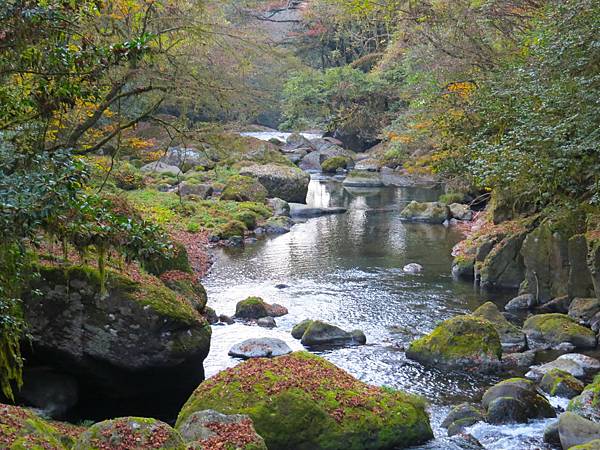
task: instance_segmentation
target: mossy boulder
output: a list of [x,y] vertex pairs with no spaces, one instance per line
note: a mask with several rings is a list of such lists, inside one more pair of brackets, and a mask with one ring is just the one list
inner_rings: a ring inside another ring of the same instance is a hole
[[241,301],[237,303],[235,317],[239,319],[257,320],[258,319],[269,316],[274,317],[278,317],[287,314],[288,312],[286,308],[276,304],[267,304],[262,298],[253,296]]
[[464,432],[465,428],[471,426],[480,421],[484,421],[485,417],[483,411],[478,407],[469,403],[462,403],[453,408],[443,421],[441,426],[448,430],[448,436],[453,436]]
[[563,343],[568,343],[583,349],[596,347],[596,337],[593,331],[578,324],[572,318],[563,314],[554,313],[550,314],[543,314],[532,316],[524,323],[523,330],[527,337],[528,344],[530,348],[551,348]]
[[568,398],[570,399],[580,394],[584,388],[584,384],[579,380],[567,372],[557,369],[552,369],[544,375],[540,383],[540,388],[545,392],[553,396]]
[[248,201],[260,203],[265,203],[268,193],[264,186],[254,178],[247,176],[236,175],[228,179],[226,186],[221,195],[221,200],[230,200],[239,202]]
[[294,225],[294,221],[290,217],[284,216],[277,216],[269,218],[264,224],[263,227],[264,231],[268,234],[284,234],[289,232]]
[[65,423],[49,421],[45,420],[29,409],[8,405],[0,404],[0,448],[8,450],[40,449],[63,450],[71,449],[78,436],[85,431],[85,427],[80,427]]
[[409,446],[424,443],[433,436],[423,401],[413,396],[397,391],[366,385],[322,358],[303,352],[271,359],[254,359],[222,372],[200,385],[184,406],[177,420],[178,427],[185,423],[194,412],[211,409],[227,414],[247,414],[253,420],[256,430],[264,439],[269,450],[371,449],[405,448]]
[[570,447],[569,450],[600,450],[600,439],[595,439],[590,441],[583,444],[578,445]]
[[296,339],[301,339],[309,325],[314,321],[310,319],[305,319],[294,326],[291,332],[292,336]]
[[600,375],[597,375],[592,382],[586,386],[581,394],[571,399],[568,406],[568,410],[588,419],[592,420],[596,422],[600,422]]
[[295,166],[289,166],[278,164],[271,164],[259,165],[253,164],[240,168],[240,174],[246,176],[252,177],[259,181],[266,189],[269,197],[276,197],[289,202],[294,202],[305,203],[310,176]]
[[221,225],[214,230],[214,235],[220,239],[230,239],[234,237],[238,237],[243,238],[247,230],[247,226],[241,221],[237,220],[231,220]]
[[239,414],[225,415],[213,410],[193,412],[184,422],[179,425],[178,429],[187,445],[188,450],[210,450],[215,449],[238,450],[267,450],[263,438],[256,433],[252,421],[248,416]]
[[335,156],[325,160],[321,165],[322,171],[328,173],[335,173],[339,169],[345,169],[351,165],[353,161],[351,158],[344,156]]
[[173,291],[179,294],[191,304],[198,313],[204,313],[207,302],[207,292],[203,285],[197,280],[193,274],[177,271],[163,273],[160,278],[167,287]]
[[133,417],[125,417],[116,419],[103,421],[94,425],[81,434],[72,450],[100,450],[109,448],[116,450],[147,450],[151,449],[164,450],[186,450],[186,446],[180,434],[166,423],[154,419]]
[[178,271],[192,273],[192,269],[188,257],[187,251],[184,245],[179,243],[175,243],[171,252],[167,254],[156,254],[147,257],[142,260],[142,267],[148,272],[154,275],[159,276],[166,272],[173,271]]
[[[340,345],[349,344],[361,345],[366,343],[366,337],[361,330],[355,330],[348,332],[338,327],[321,321],[315,320],[308,323],[301,337],[301,343],[306,346]],[[296,334],[298,333],[298,329],[296,329]]]
[[490,322],[498,332],[503,349],[504,352],[519,352],[525,350],[527,346],[525,335],[519,328],[509,322],[494,303],[490,302],[486,302],[472,313],[473,316],[482,318]]
[[592,441],[600,440],[600,424],[587,419],[571,412],[566,412],[560,416],[558,424],[560,441],[563,449],[572,449],[577,448],[590,449],[599,448],[592,445]]
[[352,170],[343,182],[343,185],[347,187],[357,187],[372,188],[383,187],[384,185],[381,175],[377,172],[373,172],[365,170]]
[[482,406],[486,411],[487,421],[494,424],[511,423],[524,423],[531,419],[547,418],[556,417],[556,413],[546,398],[537,393],[535,384],[529,380],[522,378],[513,378],[501,382],[488,389],[484,394],[482,400]]
[[100,275],[96,269],[84,266],[41,266],[37,268],[40,275],[31,282],[31,290],[23,295],[23,310],[36,363],[74,377],[84,390],[79,397],[93,396],[96,407],[113,406],[119,408],[126,403],[123,399],[134,400],[152,394],[158,405],[163,398],[169,405],[179,396],[184,397],[203,380],[202,362],[209,352],[211,328],[190,302],[164,285],[159,279],[149,276],[137,281],[111,271],[106,274],[105,293],[101,291]]
[[412,201],[401,211],[400,216],[402,220],[437,224],[441,224],[450,218],[450,208],[445,204],[437,202],[427,202],[421,203],[416,201]]
[[477,368],[484,371],[495,370],[499,365],[502,355],[502,347],[498,333],[490,322],[481,318],[468,315],[454,317],[441,323],[430,334],[412,342],[406,352],[407,357],[426,365],[455,368]]

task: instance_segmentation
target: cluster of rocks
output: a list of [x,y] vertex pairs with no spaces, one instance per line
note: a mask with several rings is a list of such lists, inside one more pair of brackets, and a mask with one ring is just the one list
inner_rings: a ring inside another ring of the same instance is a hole
[[406,221],[436,224],[449,224],[451,220],[460,221],[471,221],[473,218],[473,212],[468,205],[457,203],[448,204],[440,202],[422,202],[412,201],[401,211],[400,215],[401,219]]

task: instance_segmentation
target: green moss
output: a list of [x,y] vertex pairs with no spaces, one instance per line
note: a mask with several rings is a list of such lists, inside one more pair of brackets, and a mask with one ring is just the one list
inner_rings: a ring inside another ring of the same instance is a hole
[[539,332],[546,338],[558,343],[563,342],[569,342],[575,337],[581,336],[595,338],[594,332],[588,328],[579,325],[575,320],[564,314],[552,313],[554,314],[542,314],[533,316],[526,320],[524,326],[524,330],[531,330]]
[[540,385],[544,391],[553,396],[561,395],[565,389],[571,390],[573,392],[581,392],[582,388],[582,383],[570,374],[559,369],[553,369],[545,374],[542,379]]
[[215,235],[222,239],[228,239],[234,237],[244,237],[245,233],[247,229],[245,224],[237,220],[230,220],[230,221],[220,226],[214,230]]
[[423,401],[407,394],[366,385],[323,359],[305,352],[300,352],[270,360],[251,360],[223,372],[203,383],[184,406],[178,418],[178,424],[195,411],[213,409],[228,414],[238,413],[247,414],[252,418],[256,429],[271,450],[295,449],[299,450],[328,449],[368,449],[401,448],[424,442],[432,436]]
[[228,200],[240,202],[247,201],[265,203],[268,193],[266,189],[254,178],[246,176],[237,175],[230,178],[227,182],[226,186],[221,195],[221,200]]
[[330,158],[325,161],[321,164],[322,170],[323,172],[332,173],[336,172],[339,169],[345,169],[352,160],[351,158],[344,156],[336,156],[331,158]]
[[186,248],[182,244],[176,243],[172,252],[172,254],[167,256],[162,254],[153,255],[142,260],[142,267],[151,274],[158,276],[166,272],[173,271],[179,271],[188,273],[192,273],[193,271],[190,264]]
[[502,349],[498,333],[491,323],[483,319],[471,316],[457,316],[444,322],[435,328],[432,333],[414,341],[410,345],[407,355],[418,360],[434,360],[442,362],[451,362],[455,360],[471,359],[475,361],[481,359],[500,360],[502,355]]
[[465,197],[464,193],[452,192],[451,192],[444,194],[440,195],[439,199],[437,200],[441,203],[447,204],[458,203],[462,203]]

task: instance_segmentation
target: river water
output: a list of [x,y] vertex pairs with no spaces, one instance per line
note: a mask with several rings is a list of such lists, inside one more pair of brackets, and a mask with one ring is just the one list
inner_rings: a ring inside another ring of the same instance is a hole
[[[259,241],[242,249],[218,250],[215,265],[204,283],[209,295],[209,304],[220,314],[233,315],[236,303],[249,296],[260,296],[268,302],[281,304],[289,308],[289,314],[277,319],[278,328],[272,330],[241,324],[214,327],[210,354],[205,361],[207,377],[240,362],[226,355],[232,345],[251,337],[276,337],[284,340],[296,351],[304,348],[289,333],[294,324],[306,318],[320,319],[347,329],[361,328],[367,336],[367,345],[326,350],[318,353],[365,382],[393,387],[424,396],[431,403],[430,414],[437,439],[425,448],[445,449],[454,447],[441,439],[446,433],[439,425],[452,405],[465,401],[478,401],[485,389],[498,380],[492,377],[426,368],[406,358],[402,349],[413,339],[431,331],[439,321],[471,311],[490,298],[500,304],[506,301],[506,295],[482,296],[470,284],[453,280],[450,274],[452,247],[463,237],[458,230],[440,225],[411,224],[400,221],[399,212],[410,200],[435,201],[440,193],[434,190],[413,188],[356,189],[343,187],[339,180],[314,178],[310,183],[307,204],[318,207],[341,206],[349,209],[345,214],[312,219],[294,226],[291,233]],[[489,449],[544,449],[541,437],[546,422],[540,421],[524,425],[492,427],[486,424],[476,424],[470,431]],[[401,268],[412,261],[421,264],[425,269],[419,274],[405,274]],[[282,283],[289,286],[284,289],[275,288]]]

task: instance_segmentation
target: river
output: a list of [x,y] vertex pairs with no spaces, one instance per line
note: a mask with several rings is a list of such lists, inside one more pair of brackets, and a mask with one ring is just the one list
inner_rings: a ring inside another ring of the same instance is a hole
[[[220,314],[233,315],[236,303],[250,296],[260,296],[268,302],[281,304],[289,308],[289,314],[277,319],[278,328],[272,330],[237,323],[229,326],[214,326],[210,355],[204,362],[208,377],[240,362],[226,355],[233,344],[251,337],[276,337],[284,340],[296,351],[304,347],[289,334],[293,325],[306,318],[320,319],[347,329],[361,328],[367,336],[367,345],[326,350],[318,353],[365,382],[393,387],[424,396],[431,403],[430,414],[437,440],[422,449],[448,449],[451,444],[441,440],[447,433],[439,425],[452,405],[465,401],[478,401],[485,389],[499,379],[473,374],[428,369],[406,358],[403,349],[413,339],[431,331],[439,321],[468,312],[490,299],[501,305],[507,300],[506,295],[481,295],[471,284],[454,280],[450,274],[452,247],[463,237],[456,228],[433,225],[403,223],[399,218],[399,212],[410,200],[435,201],[440,193],[431,189],[407,188],[356,189],[346,188],[335,179],[312,177],[306,203],[316,207],[343,206],[349,210],[344,214],[310,219],[293,227],[291,233],[259,241],[242,249],[225,249],[217,252],[215,265],[204,283],[209,295],[209,304]],[[497,426],[477,424],[470,430],[488,449],[545,449],[541,437],[546,422],[539,421],[525,425]],[[419,274],[405,274],[401,268],[412,261],[421,264],[425,269]],[[286,284],[288,288],[278,289],[277,284]]]

